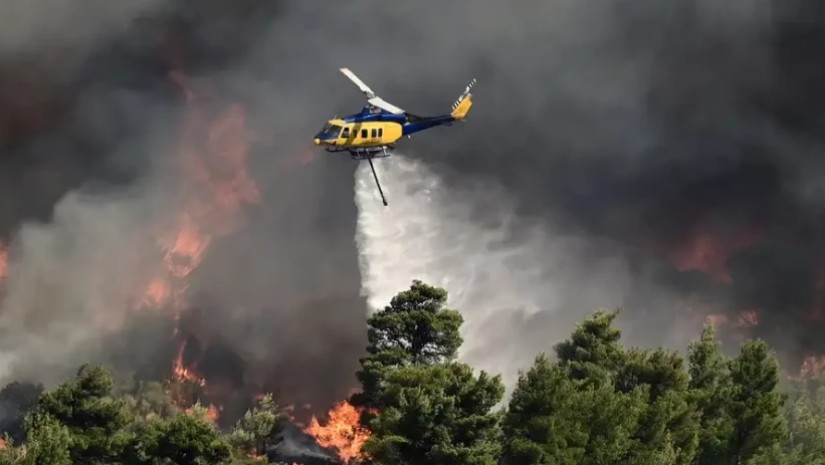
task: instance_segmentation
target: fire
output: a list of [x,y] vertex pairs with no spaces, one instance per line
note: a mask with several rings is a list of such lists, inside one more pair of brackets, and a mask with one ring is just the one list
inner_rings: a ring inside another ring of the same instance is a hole
[[[210,404],[207,408],[205,414],[206,419],[207,419],[214,423],[218,420],[222,407]],[[191,415],[195,413],[195,407],[193,406],[185,409],[185,413]]]
[[731,254],[750,247],[758,243],[761,238],[758,233],[746,232],[735,237],[727,237],[706,233],[697,235],[671,253],[671,260],[679,271],[697,270],[706,273],[716,284],[732,284],[732,279],[728,267],[728,260]]
[[739,312],[739,318],[740,326],[747,327],[753,327],[759,325],[759,315],[758,310],[752,309],[744,310]]
[[810,356],[805,358],[803,362],[798,375],[796,376],[789,376],[790,379],[800,380],[809,379],[816,379],[825,375],[825,356]]
[[706,316],[706,323],[716,329],[727,324],[729,320],[727,316],[723,314],[711,314]]
[[206,413],[206,417],[212,422],[216,422],[219,416],[219,412],[220,408],[216,407],[212,404],[210,404],[208,408]]
[[[248,175],[246,160],[252,142],[250,133],[246,128],[246,117],[243,107],[234,103],[220,108],[213,95],[203,88],[196,88],[187,76],[178,70],[171,77],[181,88],[185,97],[186,106],[176,152],[171,159],[177,160],[181,175],[179,196],[168,203],[181,206],[171,217],[154,225],[161,258],[157,264],[158,270],[147,282],[138,303],[154,309],[161,309],[171,304],[171,318],[174,324],[172,337],[179,338],[177,354],[172,362],[172,374],[175,379],[193,383],[203,388],[207,387],[207,382],[184,357],[186,342],[179,327],[182,315],[189,309],[188,280],[205,259],[211,246],[219,239],[237,230],[240,209],[245,204],[258,203],[260,199],[257,185]],[[218,418],[220,408],[210,405],[206,415],[213,420]],[[188,404],[196,399],[178,399],[181,404]]]
[[[736,325],[741,328],[750,328],[759,325],[759,311],[756,309],[747,309],[738,311],[738,321]],[[713,313],[707,315],[705,318],[705,322],[716,329],[730,325],[732,323],[730,318],[726,315],[721,313]]]
[[194,382],[202,387],[206,385],[206,380],[198,377],[192,370],[184,365],[183,356],[184,350],[186,346],[186,342],[184,340],[179,349],[177,355],[173,363],[173,371],[176,378],[180,380],[185,380]]
[[347,462],[360,456],[362,446],[369,437],[369,433],[359,425],[360,411],[346,401],[342,401],[335,405],[328,413],[328,420],[324,426],[313,416],[309,425],[304,431],[313,437],[322,447],[335,449],[341,459]]
[[165,258],[165,262],[170,273],[177,278],[183,278],[187,276],[202,262],[204,254],[211,241],[211,236],[200,233],[188,215],[184,215],[180,229],[178,230],[173,244],[166,253]]
[[147,288],[143,303],[145,305],[154,308],[162,307],[165,303],[169,301],[171,294],[171,289],[170,284],[166,281],[156,278],[151,281]]

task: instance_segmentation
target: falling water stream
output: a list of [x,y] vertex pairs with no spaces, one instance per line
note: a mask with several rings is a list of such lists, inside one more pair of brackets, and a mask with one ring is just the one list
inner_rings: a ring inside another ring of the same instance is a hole
[[[574,238],[551,235],[543,224],[514,216],[509,199],[502,190],[488,183],[462,190],[453,186],[448,190],[439,176],[421,162],[400,154],[374,163],[390,206],[383,206],[368,164],[362,162],[355,173],[355,200],[358,210],[356,239],[362,277],[362,290],[372,311],[383,308],[396,293],[409,287],[413,278],[445,288],[449,293],[448,305],[461,311],[465,321],[461,331],[465,341],[459,357],[477,368],[501,374],[510,387],[521,368],[530,363],[538,352],[550,350],[557,340],[567,334],[580,316],[606,303],[601,297],[621,286],[614,278],[603,279],[596,293],[580,286],[585,274],[594,272],[581,266],[584,242]],[[603,276],[613,276],[619,264],[601,262]],[[571,292],[575,293],[579,308],[564,309],[571,300]],[[588,275],[588,279],[599,280],[599,276]]]

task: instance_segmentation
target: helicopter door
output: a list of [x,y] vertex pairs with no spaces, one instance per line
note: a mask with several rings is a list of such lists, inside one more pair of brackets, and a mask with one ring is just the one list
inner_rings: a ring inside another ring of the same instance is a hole
[[346,140],[348,140],[350,136],[350,130],[349,126],[345,126],[340,137]]

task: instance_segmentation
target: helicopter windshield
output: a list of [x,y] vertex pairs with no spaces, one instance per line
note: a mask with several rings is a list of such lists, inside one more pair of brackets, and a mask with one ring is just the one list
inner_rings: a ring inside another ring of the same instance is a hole
[[325,125],[320,134],[321,138],[326,139],[337,138],[340,133],[342,126],[331,124],[329,123]]

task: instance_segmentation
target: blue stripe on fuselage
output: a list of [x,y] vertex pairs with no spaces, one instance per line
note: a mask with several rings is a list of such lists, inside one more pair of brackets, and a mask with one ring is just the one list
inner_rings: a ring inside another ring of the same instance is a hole
[[433,127],[452,123],[455,119],[449,115],[426,118],[421,120],[404,124],[402,128],[402,135],[410,135]]
[[348,123],[371,122],[383,121],[394,122],[403,125],[406,120],[406,114],[395,114],[382,110],[378,112],[373,112],[369,106],[366,106],[360,113],[351,115],[344,118],[342,120]]
[[402,135],[410,135],[433,127],[452,123],[456,120],[450,115],[446,115],[431,117],[424,117],[410,116],[408,122],[408,115],[404,114],[394,114],[383,110],[379,111],[371,111],[371,107],[365,107],[360,113],[351,115],[342,119],[345,123],[379,122],[383,121],[390,122],[394,122],[402,125]]

